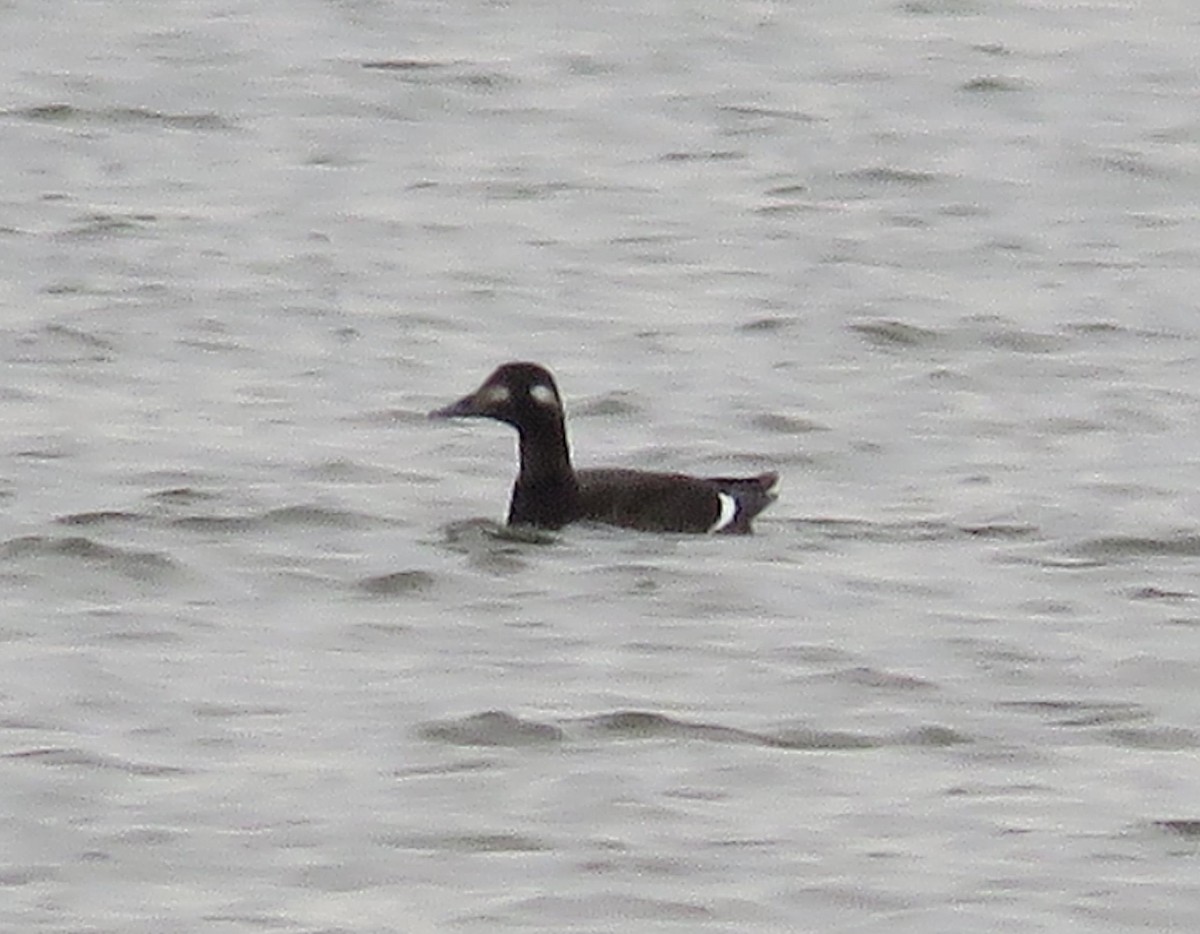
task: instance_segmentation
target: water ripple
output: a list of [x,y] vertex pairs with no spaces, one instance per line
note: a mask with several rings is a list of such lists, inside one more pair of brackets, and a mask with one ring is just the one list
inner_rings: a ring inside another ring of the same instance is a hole
[[381,835],[376,838],[378,842],[391,848],[437,852],[466,853],[528,853],[552,850],[553,846],[534,837],[512,833],[477,833],[420,834],[416,835]]
[[877,522],[853,519],[821,518],[792,519],[775,519],[775,523],[790,525],[799,531],[810,530],[831,541],[849,540],[881,543],[950,542],[971,539],[986,539],[1003,541],[1036,539],[1042,534],[1035,526],[1016,523],[992,523],[976,525],[960,525],[934,520],[919,520],[896,522]]
[[1200,534],[1180,534],[1169,536],[1112,536],[1095,538],[1084,542],[1071,549],[1071,553],[1078,556],[1100,561],[1129,559],[1144,557],[1200,557]]
[[130,550],[99,543],[89,538],[78,536],[60,538],[34,535],[11,539],[0,544],[0,558],[15,560],[54,558],[64,558],[115,571],[139,580],[157,580],[177,570],[177,565],[171,558],[159,552]]
[[154,764],[137,763],[113,756],[104,756],[85,750],[69,747],[48,747],[3,754],[0,758],[32,761],[52,767],[75,766],[91,769],[120,772],[133,775],[152,777],[169,777],[191,774],[190,770],[177,767]]
[[1069,700],[1046,699],[1002,702],[996,705],[1001,708],[1022,711],[1042,715],[1051,725],[1077,728],[1083,728],[1148,719],[1152,716],[1151,712],[1141,705],[1123,701],[1100,702]]
[[374,597],[392,597],[425,592],[432,588],[435,582],[434,574],[421,570],[405,570],[364,578],[356,583],[357,590]]
[[1188,839],[1200,841],[1200,819],[1184,818],[1153,820],[1152,826],[1171,833]]
[[896,320],[877,320],[855,323],[848,326],[850,330],[859,334],[866,340],[875,345],[895,347],[926,347],[935,345],[942,340],[942,335],[932,329],[920,327]]
[[1179,751],[1200,748],[1200,733],[1190,729],[1169,727],[1157,727],[1155,728],[1136,728],[1114,729],[1107,732],[1107,738],[1115,745],[1131,749],[1170,751]]
[[457,745],[476,746],[526,746],[560,742],[563,738],[562,730],[550,724],[520,719],[501,711],[490,711],[458,719],[435,721],[420,725],[417,733],[424,738]]
[[132,124],[151,125],[170,129],[204,131],[233,129],[232,125],[219,115],[211,112],[187,113],[170,113],[141,108],[118,107],[106,108],[83,108],[61,103],[54,103],[0,112],[0,116],[17,117],[36,122],[75,125],[119,126]]
[[114,524],[127,524],[145,521],[147,517],[138,513],[115,510],[101,510],[72,514],[58,517],[54,520],[56,524],[71,526],[87,526]]
[[[269,510],[264,513],[240,516],[218,515],[190,515],[173,519],[170,524],[179,528],[202,531],[232,532],[251,531],[268,531],[298,528],[352,530],[360,530],[392,525],[390,521],[381,517],[342,509],[309,505],[292,505]],[[181,496],[181,501],[187,501],[189,496]]]

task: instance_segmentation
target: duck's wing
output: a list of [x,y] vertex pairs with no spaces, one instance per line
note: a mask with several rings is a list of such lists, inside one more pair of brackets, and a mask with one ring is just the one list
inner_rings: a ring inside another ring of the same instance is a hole
[[680,474],[648,472],[623,469],[586,469],[577,471],[582,519],[645,531],[695,533],[717,532],[739,534],[750,533],[750,520],[775,498],[770,491],[779,477],[773,473],[751,478],[702,478]]

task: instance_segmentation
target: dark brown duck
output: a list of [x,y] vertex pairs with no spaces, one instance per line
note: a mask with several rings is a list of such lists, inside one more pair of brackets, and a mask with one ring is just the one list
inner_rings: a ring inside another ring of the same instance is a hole
[[751,520],[777,498],[772,491],[779,477],[773,472],[746,478],[707,478],[624,469],[574,469],[571,463],[561,400],[553,376],[544,368],[534,363],[506,363],[495,370],[476,391],[448,406],[431,412],[429,418],[485,417],[511,424],[519,433],[519,471],[513,490],[507,523],[554,530],[575,521],[594,521],[644,531],[660,532],[748,534]]

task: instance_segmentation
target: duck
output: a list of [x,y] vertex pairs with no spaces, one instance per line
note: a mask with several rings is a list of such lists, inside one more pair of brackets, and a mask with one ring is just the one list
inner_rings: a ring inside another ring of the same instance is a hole
[[519,465],[507,517],[508,525],[554,531],[575,522],[593,522],[646,532],[751,534],[751,521],[776,499],[777,472],[768,472],[750,477],[705,477],[619,468],[573,468],[567,436],[564,409],[555,379],[546,367],[530,362],[508,362],[496,368],[475,391],[450,404],[429,412],[429,419],[488,418],[515,427],[519,437]]

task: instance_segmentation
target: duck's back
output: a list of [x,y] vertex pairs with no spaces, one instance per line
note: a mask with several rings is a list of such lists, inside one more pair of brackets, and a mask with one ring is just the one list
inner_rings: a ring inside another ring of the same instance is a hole
[[579,470],[576,474],[579,488],[581,519],[646,531],[659,532],[748,534],[751,530],[750,521],[776,498],[772,490],[778,479],[777,474],[769,473],[747,478],[703,478],[671,473],[658,473],[633,470],[600,468]]

